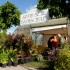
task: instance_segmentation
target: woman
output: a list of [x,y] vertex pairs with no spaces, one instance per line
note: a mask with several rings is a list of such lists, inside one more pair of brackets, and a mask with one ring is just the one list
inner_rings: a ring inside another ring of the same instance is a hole
[[58,48],[58,44],[57,35],[54,35],[52,39],[51,39],[53,52],[55,53],[56,56],[57,54],[59,49]]

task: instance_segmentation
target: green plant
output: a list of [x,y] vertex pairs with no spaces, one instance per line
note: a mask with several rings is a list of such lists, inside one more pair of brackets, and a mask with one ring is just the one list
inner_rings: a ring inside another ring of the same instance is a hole
[[6,32],[8,31],[5,30],[1,32],[0,33],[0,45],[1,47],[5,47],[5,43],[7,36]]
[[3,48],[1,53],[0,51],[0,63],[4,64],[8,62],[8,54]]
[[70,44],[66,42],[67,43],[62,43],[61,46],[62,49],[70,49]]
[[28,57],[30,53],[30,51],[32,47],[33,43],[31,39],[25,38],[25,36],[23,35],[15,35],[17,36],[13,35],[8,35],[6,41],[5,40],[5,45],[7,49],[13,48],[14,49],[12,50],[17,49],[17,52],[22,51],[25,53],[24,56]]
[[69,46],[67,43],[63,45],[65,46],[61,49],[57,58],[58,59],[55,63],[55,67],[54,65],[55,70],[69,70],[70,68],[70,49],[68,48]]
[[8,61],[14,61],[16,60],[13,60],[17,58],[15,57],[17,49],[14,49],[14,51],[11,47],[8,51],[7,49],[8,55]]

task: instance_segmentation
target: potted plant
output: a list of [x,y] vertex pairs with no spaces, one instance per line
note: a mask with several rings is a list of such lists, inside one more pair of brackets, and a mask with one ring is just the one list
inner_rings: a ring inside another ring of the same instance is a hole
[[14,51],[11,47],[8,51],[8,66],[11,66],[11,64],[17,61],[17,57],[15,57],[17,49],[14,49]]
[[18,57],[16,53],[12,58],[13,66],[17,66],[18,64]]
[[3,48],[1,53],[0,51],[0,62],[2,65],[2,67],[6,67],[8,60],[8,54]]
[[13,65],[13,66],[17,66],[18,62],[18,57],[16,51],[18,50],[16,49],[13,50],[11,47],[9,51],[9,55],[8,58],[9,56],[9,61],[11,61]]
[[12,58],[14,55],[14,51],[11,47],[9,50],[8,48],[8,66],[11,66],[12,64]]

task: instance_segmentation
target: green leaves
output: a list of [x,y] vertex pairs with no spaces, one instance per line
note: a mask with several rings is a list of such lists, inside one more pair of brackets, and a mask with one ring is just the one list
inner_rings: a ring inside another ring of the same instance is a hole
[[8,54],[2,47],[2,52],[0,52],[0,63],[4,64],[8,62]]
[[10,28],[12,25],[16,25],[14,26],[19,25],[20,21],[20,12],[15,5],[10,3],[11,2],[7,2],[7,3],[1,6],[0,7],[0,29],[2,29],[2,30]]
[[44,5],[42,0],[39,0],[39,3],[37,4],[37,8],[42,9],[44,8]]
[[41,10],[42,9],[48,8],[49,10],[49,14],[52,19],[53,17],[53,16],[57,18],[60,17],[68,16],[66,17],[70,18],[70,0],[39,0],[37,6],[37,8]]
[[39,0],[37,6],[37,8],[41,10],[42,9],[43,9],[47,8],[49,4],[49,0]]
[[62,50],[61,48],[58,56],[57,58],[59,59],[55,62],[55,67],[54,65],[55,70],[69,70],[70,68],[70,47],[69,49],[70,45],[67,43],[66,42],[63,46]]

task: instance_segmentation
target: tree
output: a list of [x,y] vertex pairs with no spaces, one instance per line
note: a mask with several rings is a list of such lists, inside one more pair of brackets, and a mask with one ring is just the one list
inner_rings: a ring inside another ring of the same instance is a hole
[[0,31],[1,29],[4,30],[9,28],[13,25],[16,25],[14,26],[19,25],[20,21],[20,14],[21,14],[17,7],[9,2],[5,3],[4,5],[0,6]]
[[[53,16],[58,17],[59,17],[60,12],[58,11],[60,11],[59,4],[60,0],[53,0],[55,1],[51,0],[39,0],[38,4],[37,5],[38,10],[39,9],[43,9],[48,8],[49,10],[49,14],[52,19]],[[42,4],[44,5],[41,5]],[[41,6],[42,6],[42,7],[41,8]]]
[[42,9],[48,8],[49,10],[49,14],[51,18],[54,16],[57,18],[57,17],[68,16],[66,17],[70,18],[70,0],[39,0],[37,6],[37,8],[41,10]]

